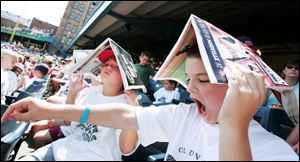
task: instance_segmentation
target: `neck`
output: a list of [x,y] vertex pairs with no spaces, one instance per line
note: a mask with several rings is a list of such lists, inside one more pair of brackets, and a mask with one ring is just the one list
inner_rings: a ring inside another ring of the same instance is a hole
[[116,88],[112,87],[103,86],[103,89],[102,94],[105,96],[117,96],[122,94],[122,91],[120,91],[120,88]]
[[286,77],[285,81],[286,81],[289,86],[293,86],[297,84],[298,80],[299,79],[295,78]]

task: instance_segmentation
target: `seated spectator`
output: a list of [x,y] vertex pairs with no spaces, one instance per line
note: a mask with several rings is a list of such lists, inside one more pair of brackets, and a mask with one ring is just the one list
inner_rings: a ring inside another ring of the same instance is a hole
[[[131,154],[136,149],[137,133],[135,130],[123,130],[115,129],[89,123],[81,123],[72,121],[70,126],[68,126],[66,131],[60,127],[53,127],[50,129],[42,132],[38,132],[35,136],[35,142],[40,142],[39,144],[43,144],[41,142],[45,142],[45,139],[38,139],[41,141],[37,141],[37,138],[44,137],[49,140],[65,137],[39,149],[20,160],[68,160],[103,160],[112,161],[121,160],[121,153],[126,154]],[[103,84],[95,86],[89,86],[84,83],[83,75],[72,77],[69,78],[69,89],[66,104],[76,104],[90,105],[112,103],[129,103],[133,105],[137,104],[135,100],[131,100],[135,97],[133,92],[127,92],[124,95],[123,88],[124,90],[120,71],[112,50],[107,50],[102,53],[100,53],[99,60],[103,63],[101,67],[101,74],[100,74]],[[68,122],[60,121],[64,123]]]
[[[75,64],[71,61],[74,59],[70,58],[68,58],[63,61],[62,61],[61,65],[63,65],[61,69],[60,70],[56,72],[56,76],[51,79],[51,85],[53,89],[53,91],[57,92],[59,90],[60,86],[66,83],[68,76],[70,68]],[[54,74],[52,71],[52,75]]]
[[49,72],[50,77],[52,73],[52,72],[54,69],[55,68],[54,63],[53,57],[49,56],[46,56],[46,57],[42,59],[42,63],[44,63],[48,65],[49,69],[48,74]]
[[8,75],[8,71],[12,69],[15,65],[17,61],[18,57],[18,54],[15,52],[11,50],[7,49],[1,49],[1,104],[5,104],[5,95],[7,95],[7,89],[9,85]]
[[291,120],[294,124],[298,124],[299,118],[299,61],[297,60],[293,60],[291,61],[287,61],[287,62],[283,70],[284,78],[284,79],[288,85],[292,87],[296,98],[296,103],[294,107],[289,109],[281,105],[285,105],[285,103],[287,99],[281,94],[282,95],[277,95],[277,97],[273,94],[277,92],[269,92],[269,97],[268,97],[266,102],[265,102],[264,106],[270,108],[282,108],[286,111],[289,116]]
[[25,82],[25,86],[24,90],[30,86],[34,81],[41,81],[46,80],[48,76],[49,68],[46,64],[37,64],[34,68],[33,74],[33,78],[27,79]]
[[150,64],[150,53],[146,51],[142,52],[142,53],[139,58],[140,62],[137,64],[135,64],[135,67],[137,71],[140,76],[142,81],[146,87],[148,91],[149,88],[150,90],[149,86],[149,82],[150,76],[154,76],[155,75],[155,71]]
[[293,89],[294,93],[295,93],[298,106],[299,108],[299,60],[288,60],[283,70],[284,78],[284,79],[288,85],[290,85]]
[[156,102],[152,102],[156,104],[161,103],[171,103],[173,99],[177,99],[177,101],[180,97],[180,95],[178,91],[176,90],[177,82],[172,80],[164,80],[163,83],[164,87],[160,88],[159,90],[154,93],[155,101]]
[[17,63],[14,67],[13,69],[8,72],[9,85],[7,91],[7,95],[13,95],[13,93],[17,90],[23,85],[25,80],[24,77],[24,65],[20,63]]
[[47,102],[60,104],[64,104],[65,103],[68,92],[69,85],[69,81],[67,81],[64,85],[60,87],[60,88],[54,95],[47,98]]

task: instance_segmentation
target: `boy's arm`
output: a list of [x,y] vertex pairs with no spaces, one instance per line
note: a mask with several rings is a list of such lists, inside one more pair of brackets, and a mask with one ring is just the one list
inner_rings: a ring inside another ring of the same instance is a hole
[[151,71],[151,76],[155,76],[155,71],[153,67],[151,66],[150,65]]
[[[15,103],[11,104],[2,116],[1,123],[10,120],[26,121],[26,122],[39,120],[46,119],[56,119],[74,121],[79,121],[82,115],[84,107],[80,105],[59,104],[55,104],[49,103],[32,97],[28,97]],[[87,118],[86,123],[92,123],[96,125],[101,125],[107,127],[132,130],[138,129],[138,125],[137,121],[136,116],[137,107],[125,104],[116,104],[110,104],[93,105],[89,107],[90,112]]]
[[[137,130],[122,130],[120,134],[119,141],[119,146],[122,153],[122,154],[127,155],[129,155],[137,148],[138,138]],[[136,106],[140,106],[139,105],[137,98],[137,95],[133,90],[129,90],[125,92],[125,96],[127,101],[130,105]],[[135,106],[134,108],[136,108]]]
[[224,72],[228,80],[228,89],[223,102],[221,109],[219,113],[218,120],[220,132],[219,133],[219,160],[248,160],[246,161],[253,160],[252,156],[248,134],[249,125],[255,113],[261,105],[266,97],[267,91],[265,87],[263,75],[254,72],[247,69],[241,65],[228,62],[228,66],[225,66]]
[[299,124],[297,124],[287,138],[286,141],[289,145],[293,146],[299,142]]

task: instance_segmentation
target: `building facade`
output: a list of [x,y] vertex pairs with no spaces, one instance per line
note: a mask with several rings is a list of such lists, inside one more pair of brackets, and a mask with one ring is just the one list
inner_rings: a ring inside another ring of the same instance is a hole
[[69,1],[59,27],[56,33],[56,38],[61,44],[63,48],[66,48],[68,45],[77,34],[80,30],[82,26],[86,23],[100,5],[102,1]]
[[36,28],[41,30],[45,30],[45,32],[47,32],[55,34],[58,28],[58,27],[47,22],[45,22],[35,18],[33,18],[31,24],[30,23],[30,28]]
[[1,10],[1,26],[11,27],[12,28],[14,27],[16,23],[20,23],[18,24],[22,27],[29,27],[32,21],[33,20],[27,19],[26,19],[18,15],[13,14],[7,11],[5,11]]

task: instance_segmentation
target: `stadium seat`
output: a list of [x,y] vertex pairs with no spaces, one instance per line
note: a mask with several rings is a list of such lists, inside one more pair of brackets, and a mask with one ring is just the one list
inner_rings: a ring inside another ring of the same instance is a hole
[[139,97],[139,105],[145,107],[149,106],[153,103],[152,102],[149,97],[145,94],[141,92],[137,92],[139,91],[136,92]]
[[17,91],[20,93],[16,96],[18,97],[10,96],[6,96],[5,95],[6,99],[5,101],[6,105],[10,105],[10,104],[20,100],[27,97],[32,96],[31,94],[23,91]]
[[[12,160],[16,154],[18,148],[15,147],[17,143],[23,135],[27,129],[29,125],[29,123],[21,122],[13,120],[11,120],[4,123],[1,123],[1,161],[3,161]],[[6,110],[8,106],[6,105],[1,105],[1,117]]]
[[260,124],[267,130],[272,133],[280,137],[285,140],[288,136],[292,130],[295,126],[288,116],[284,109],[270,108],[264,108],[262,112],[262,116]]
[[148,90],[154,93],[155,92],[158,90],[163,87],[163,85],[160,81],[151,79],[149,79],[149,89]]

